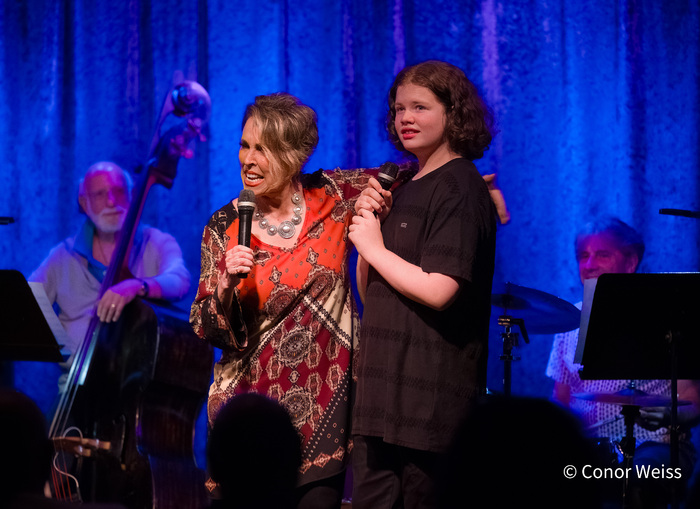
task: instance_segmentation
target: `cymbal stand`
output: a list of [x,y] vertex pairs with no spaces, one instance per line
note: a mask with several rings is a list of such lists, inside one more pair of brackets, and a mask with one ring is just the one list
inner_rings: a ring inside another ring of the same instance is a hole
[[[622,405],[621,415],[623,415],[625,424],[625,435],[620,445],[623,453],[624,458],[623,463],[626,472],[630,472],[630,470],[633,466],[633,462],[636,446],[636,440],[634,436],[634,425],[637,418],[640,414],[640,407],[635,405]],[[625,476],[623,486],[623,496],[622,509],[630,508],[629,491],[629,476]],[[631,382],[632,387],[635,382]]]
[[518,346],[519,334],[511,331],[512,327],[516,325],[520,327],[525,343],[529,343],[529,339],[525,327],[523,319],[517,318],[507,315],[501,315],[498,319],[498,325],[504,327],[504,331],[501,335],[503,342],[503,352],[500,358],[504,363],[503,391],[505,396],[509,397],[511,394],[512,361],[520,360],[520,357],[512,355],[512,348]]

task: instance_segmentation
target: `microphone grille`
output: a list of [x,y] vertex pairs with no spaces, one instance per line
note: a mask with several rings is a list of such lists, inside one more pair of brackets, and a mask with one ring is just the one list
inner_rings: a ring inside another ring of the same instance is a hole
[[248,189],[244,189],[239,193],[238,203],[238,207],[250,207],[254,208],[256,201],[254,192]]
[[380,167],[378,176],[382,176],[387,177],[393,181],[396,177],[398,173],[399,169],[398,164],[391,162],[386,162]]

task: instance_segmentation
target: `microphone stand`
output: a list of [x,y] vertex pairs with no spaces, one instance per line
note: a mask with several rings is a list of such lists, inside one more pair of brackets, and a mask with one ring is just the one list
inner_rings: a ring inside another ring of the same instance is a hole
[[[679,441],[678,406],[678,391],[677,358],[676,347],[678,339],[678,333],[675,338],[673,332],[669,331],[665,337],[669,343],[671,360],[671,396],[672,400],[671,413],[671,420],[669,428],[670,436],[670,442],[671,468],[675,470],[679,465]],[[679,505],[678,496],[678,483],[676,479],[671,479],[671,500],[673,509],[678,509]]]
[[[672,401],[670,430],[671,467],[675,469],[679,463],[679,427],[677,413],[678,402],[677,389],[677,383],[678,379],[677,372],[677,358],[676,347],[678,338],[670,331],[665,335],[670,347],[671,365],[671,393]],[[660,214],[700,219],[700,211],[694,211],[679,209],[666,208],[658,210]],[[673,509],[679,508],[677,482],[674,478],[671,485],[672,503]]]
[[700,211],[692,211],[680,209],[673,209],[667,208],[669,209],[660,209],[659,212],[660,214],[677,216],[693,218],[700,218]]

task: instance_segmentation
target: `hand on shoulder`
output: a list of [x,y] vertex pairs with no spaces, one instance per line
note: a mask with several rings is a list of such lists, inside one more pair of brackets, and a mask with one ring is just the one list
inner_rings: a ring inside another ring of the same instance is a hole
[[500,189],[497,185],[496,178],[496,173],[482,176],[488,187],[491,198],[496,207],[500,222],[505,225],[509,223],[511,217],[506,205],[505,199]]

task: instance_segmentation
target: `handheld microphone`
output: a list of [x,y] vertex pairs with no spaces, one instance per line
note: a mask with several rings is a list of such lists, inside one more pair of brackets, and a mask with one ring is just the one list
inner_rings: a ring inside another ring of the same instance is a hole
[[385,190],[389,190],[395,181],[398,173],[399,169],[398,165],[392,162],[386,162],[380,167],[377,179],[381,186]]
[[[376,178],[383,190],[389,190],[395,181],[399,169],[398,165],[392,162],[385,162],[380,168],[378,174]],[[377,211],[374,211],[374,216],[377,217]]]
[[[255,196],[252,190],[243,189],[239,195],[238,202],[239,225],[238,244],[250,247],[252,219],[255,208]],[[239,274],[239,278],[247,278],[248,274]]]

